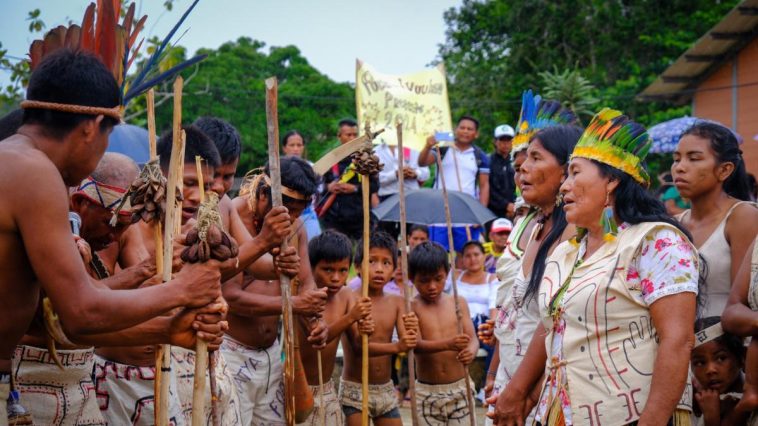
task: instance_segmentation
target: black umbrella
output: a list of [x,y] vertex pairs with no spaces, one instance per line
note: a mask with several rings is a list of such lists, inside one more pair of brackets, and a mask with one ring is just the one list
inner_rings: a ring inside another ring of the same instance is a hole
[[[441,190],[437,189],[422,188],[418,190],[410,191],[405,193],[407,222],[411,223],[431,225],[436,224],[445,224],[446,220],[443,195]],[[453,225],[464,225],[477,224],[482,225],[496,218],[494,214],[471,195],[457,191],[448,191],[449,203]],[[395,194],[384,201],[373,210],[379,221],[399,222],[399,194]]]

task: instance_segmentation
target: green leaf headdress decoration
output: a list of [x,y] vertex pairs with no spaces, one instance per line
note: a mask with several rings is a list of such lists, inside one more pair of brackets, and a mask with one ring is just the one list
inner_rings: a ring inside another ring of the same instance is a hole
[[595,115],[580,138],[573,152],[572,157],[587,158],[613,167],[628,174],[645,187],[649,186],[650,178],[642,163],[651,147],[652,142],[644,126],[637,123],[625,116],[619,111],[605,108]]

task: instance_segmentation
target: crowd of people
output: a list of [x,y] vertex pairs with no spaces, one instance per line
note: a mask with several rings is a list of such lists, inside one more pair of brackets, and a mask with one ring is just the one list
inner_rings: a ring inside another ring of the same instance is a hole
[[[601,109],[584,129],[570,109],[525,91],[519,123],[495,127],[492,155],[477,146],[479,123],[473,116],[461,116],[447,147],[431,135],[420,152],[381,143],[374,148],[385,168],[369,182],[372,207],[398,193],[401,173],[407,192],[429,185],[469,194],[498,217],[487,224],[461,224],[454,229],[454,247],[448,247],[447,224],[408,224],[407,241],[398,240],[399,226],[372,219],[366,253],[363,244],[362,178],[348,156],[320,177],[304,158],[305,140],[296,130],[282,136],[280,169],[283,206],[273,207],[271,173],[267,165],[251,171],[237,170],[242,148],[239,132],[221,117],[203,117],[181,127],[184,141],[181,193],[181,233],[176,239],[172,278],[166,282],[157,273],[155,227],[139,219],[127,197],[131,185],[148,171],[168,176],[175,136],[171,130],[157,140],[158,163],[141,168],[128,156],[105,152],[109,133],[120,121],[118,85],[98,57],[61,48],[34,69],[22,109],[0,119],[0,187],[0,301],[6,313],[0,333],[0,424],[89,425],[155,424],[157,372],[169,386],[168,417],[172,425],[191,424],[196,342],[207,341],[211,354],[204,408],[207,424],[283,425],[290,409],[300,425],[361,425],[363,336],[368,336],[368,413],[375,425],[402,425],[400,406],[414,398],[423,425],[469,424],[472,388],[489,407],[488,424],[594,425],[747,424],[758,409],[758,340],[744,340],[758,335],[758,212],[738,142],[731,130],[713,122],[699,122],[682,134],[669,175],[680,199],[654,196],[645,161],[651,142],[644,127],[614,109]],[[219,222],[239,249],[232,260],[189,263],[178,254],[198,221],[205,193],[217,193]],[[290,305],[295,316],[294,408],[284,396],[281,276],[292,278]],[[340,120],[336,136],[343,145],[359,136],[355,120]],[[171,345],[170,369],[156,365],[156,347]],[[468,367],[481,355],[487,374],[474,384]],[[409,393],[407,353],[414,349],[415,393]],[[238,194],[233,194],[234,175],[245,174]],[[368,278],[359,275],[364,258],[369,260]],[[403,246],[409,247],[407,266],[400,261]],[[673,217],[664,202],[683,208]],[[362,283],[368,283],[368,297],[361,297]],[[404,294],[414,294],[407,311]],[[428,166],[441,165],[433,176]]]

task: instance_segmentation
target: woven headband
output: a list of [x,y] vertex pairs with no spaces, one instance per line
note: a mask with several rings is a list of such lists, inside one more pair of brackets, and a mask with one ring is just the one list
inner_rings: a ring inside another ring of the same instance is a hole
[[[126,192],[126,189],[102,183],[95,180],[91,177],[86,177],[80,184],[75,193],[82,195],[92,202],[101,206],[109,210],[113,210],[119,206]],[[131,215],[131,205],[128,198],[118,212],[121,215]]]
[[42,109],[51,110],[69,113],[93,115],[103,115],[119,121],[121,120],[121,108],[118,106],[111,108],[86,106],[48,102],[32,100],[23,100],[20,105],[22,109]]

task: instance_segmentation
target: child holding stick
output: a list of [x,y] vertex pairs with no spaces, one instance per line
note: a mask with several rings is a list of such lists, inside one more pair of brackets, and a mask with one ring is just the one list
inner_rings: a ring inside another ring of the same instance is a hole
[[[406,314],[403,297],[385,294],[383,288],[392,278],[397,261],[397,247],[393,238],[384,232],[372,232],[369,243],[369,296],[371,301],[374,330],[369,342],[369,353],[372,358],[369,373],[369,414],[377,426],[402,426],[394,388],[391,378],[391,355],[404,352],[416,346],[417,321],[413,313]],[[361,354],[360,338],[353,333],[348,333],[343,339],[344,361],[343,377],[340,386],[340,400],[348,426],[360,425],[362,400],[360,377]],[[356,268],[360,267],[364,255],[361,242],[359,243],[354,261]],[[393,342],[393,333],[397,329],[399,341]]]
[[328,230],[312,239],[308,245],[310,261],[317,289],[326,288],[327,292],[326,307],[322,315],[329,327],[329,339],[325,348],[321,349],[321,371],[319,367],[318,352],[306,339],[309,332],[307,325],[301,320],[299,326],[300,352],[307,379],[314,397],[314,410],[307,420],[299,424],[308,425],[343,425],[344,421],[342,410],[331,378],[334,368],[339,339],[343,333],[357,323],[359,331],[371,334],[373,325],[370,317],[372,301],[368,298],[359,299],[358,294],[350,290],[345,284],[349,271],[352,258],[352,243],[348,237],[338,231]]
[[[425,423],[431,425],[458,425],[469,424],[469,410],[466,392],[466,380],[471,381],[466,368],[473,360],[479,346],[472,322],[468,320],[464,321],[463,334],[451,335],[451,330],[457,330],[457,320],[453,296],[442,293],[450,267],[447,251],[440,244],[433,242],[423,242],[411,251],[408,262],[409,276],[417,290],[417,294],[412,302],[412,308],[418,317],[420,337],[416,349],[417,373],[416,392],[419,409]],[[459,297],[461,317],[466,319],[470,318],[468,306],[465,299]]]

